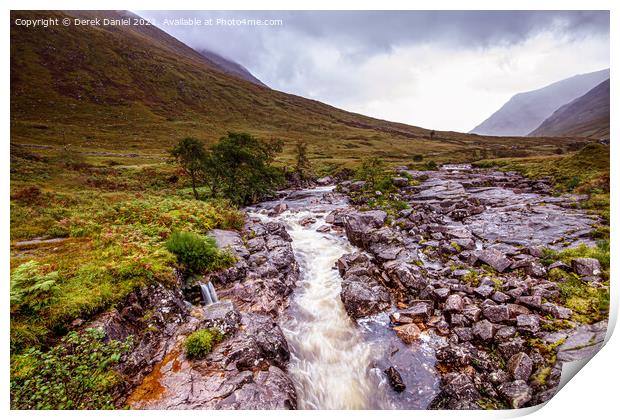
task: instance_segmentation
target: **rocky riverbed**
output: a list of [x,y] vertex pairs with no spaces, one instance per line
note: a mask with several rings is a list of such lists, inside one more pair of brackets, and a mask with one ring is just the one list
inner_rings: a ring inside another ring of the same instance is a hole
[[[131,296],[125,303],[88,325],[103,327],[109,338],[120,339],[133,334],[136,346],[120,367],[128,385],[119,391],[117,403],[135,408],[182,409],[265,409],[326,408],[441,409],[516,408],[543,403],[556,392],[563,362],[584,358],[601,348],[607,321],[585,326],[574,322],[571,310],[558,304],[562,279],[548,279],[548,271],[555,267],[574,273],[594,288],[603,287],[599,261],[587,258],[576,258],[569,264],[543,261],[543,248],[560,249],[578,244],[595,245],[589,234],[596,219],[575,207],[579,196],[552,196],[549,182],[528,180],[516,174],[474,170],[464,165],[433,171],[404,171],[392,181],[398,190],[391,198],[407,203],[407,209],[390,213],[370,207],[361,182],[343,182],[336,186],[282,193],[280,199],[248,209],[247,223],[242,232],[212,231],[220,247],[227,247],[238,256],[235,266],[207,276],[216,288],[221,302],[202,307],[198,286],[179,277],[176,287],[153,286]],[[191,332],[204,327],[218,327],[227,337],[203,360],[188,360],[181,344]]]

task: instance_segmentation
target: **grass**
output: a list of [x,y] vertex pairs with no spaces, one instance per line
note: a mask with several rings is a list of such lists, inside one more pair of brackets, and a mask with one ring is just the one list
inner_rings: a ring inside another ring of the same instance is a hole
[[224,336],[218,329],[200,329],[189,335],[185,341],[184,345],[187,356],[191,359],[196,359],[203,358],[209,354],[215,345],[223,340]]
[[[197,201],[192,198],[187,178],[177,174],[174,168],[162,162],[155,165],[126,165],[128,159],[121,159],[121,165],[110,168],[105,161],[87,156],[78,167],[68,167],[54,154],[35,153],[18,148],[11,148],[11,281],[26,271],[31,278],[54,278],[54,284],[46,294],[45,303],[37,306],[11,305],[11,348],[15,353],[31,346],[39,347],[53,344],[54,340],[71,328],[70,323],[77,318],[88,318],[114,305],[136,289],[155,282],[170,284],[174,279],[175,256],[165,248],[164,243],[175,230],[204,235],[213,228],[240,229],[244,221],[243,215],[223,201]],[[21,243],[35,238],[56,239],[56,242]]]

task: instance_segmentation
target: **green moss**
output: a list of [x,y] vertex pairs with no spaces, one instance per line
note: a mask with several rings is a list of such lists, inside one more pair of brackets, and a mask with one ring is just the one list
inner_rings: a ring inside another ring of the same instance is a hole
[[187,356],[191,359],[196,359],[203,358],[211,352],[214,346],[223,340],[224,336],[218,329],[200,329],[189,335],[185,341],[184,345]]
[[480,282],[480,274],[474,270],[470,270],[463,278],[464,281],[469,284],[473,287],[475,287],[479,286]]

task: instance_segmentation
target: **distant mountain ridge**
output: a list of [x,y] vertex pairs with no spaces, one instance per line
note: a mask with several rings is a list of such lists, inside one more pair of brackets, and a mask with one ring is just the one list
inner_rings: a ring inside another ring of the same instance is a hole
[[521,93],[515,95],[497,111],[486,120],[474,128],[470,133],[498,136],[526,136],[542,124],[545,119],[550,117],[552,113],[562,106],[583,95],[608,78],[610,73],[609,68],[595,72],[577,75],[554,83],[540,89]]
[[603,138],[609,137],[610,117],[610,79],[607,79],[589,91],[584,95],[559,108],[536,129],[529,133],[530,136],[551,136],[564,137],[573,136]]

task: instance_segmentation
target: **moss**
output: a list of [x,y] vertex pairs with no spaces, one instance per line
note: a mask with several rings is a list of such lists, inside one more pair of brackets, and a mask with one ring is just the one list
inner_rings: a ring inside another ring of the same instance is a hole
[[469,284],[473,287],[475,287],[479,286],[480,282],[480,274],[474,270],[470,270],[463,278],[464,281]]
[[455,242],[451,242],[450,244],[456,251],[460,253],[462,250],[461,246]]
[[184,345],[187,356],[191,359],[197,359],[206,357],[212,350],[214,346],[223,340],[224,336],[218,329],[200,329],[189,335],[185,341]]

